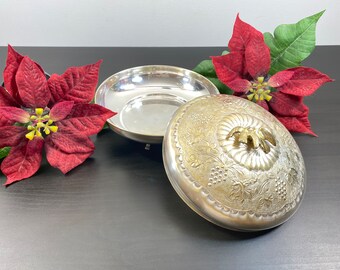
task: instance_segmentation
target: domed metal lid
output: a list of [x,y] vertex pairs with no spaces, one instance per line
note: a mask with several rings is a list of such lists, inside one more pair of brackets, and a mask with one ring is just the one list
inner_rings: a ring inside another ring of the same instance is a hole
[[228,95],[203,96],[184,104],[177,110],[169,124],[163,143],[163,158],[167,174],[173,186],[182,199],[195,211],[203,217],[220,226],[234,230],[251,231],[268,229],[276,226],[284,222],[295,213],[302,199],[305,187],[305,168],[302,155],[294,139],[282,124],[271,114],[259,106],[247,100]]

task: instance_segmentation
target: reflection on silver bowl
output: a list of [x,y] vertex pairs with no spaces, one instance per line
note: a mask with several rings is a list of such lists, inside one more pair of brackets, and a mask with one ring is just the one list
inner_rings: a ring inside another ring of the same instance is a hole
[[106,79],[98,88],[95,97],[95,102],[118,113],[116,116],[108,120],[108,123],[113,130],[119,134],[134,140],[145,143],[161,143],[166,130],[167,125],[176,109],[188,101],[200,96],[212,94],[218,94],[218,90],[209,80],[194,72],[183,68],[159,65],[152,65],[150,66],[144,66],[128,69],[115,74]]

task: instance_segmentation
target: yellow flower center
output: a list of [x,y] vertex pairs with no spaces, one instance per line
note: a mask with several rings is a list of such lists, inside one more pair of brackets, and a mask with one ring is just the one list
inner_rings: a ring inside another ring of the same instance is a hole
[[50,119],[50,115],[49,114],[45,112],[43,108],[36,108],[35,110],[35,114],[32,114],[30,117],[31,122],[30,123],[27,127],[28,132],[25,136],[27,139],[32,140],[36,137],[43,137],[43,134],[48,135],[52,132],[57,132],[58,128],[57,126],[53,125],[53,120]]
[[270,97],[270,92],[271,92],[269,88],[268,83],[264,81],[264,77],[259,77],[258,76],[257,81],[252,82],[251,86],[249,90],[249,92],[252,94],[247,95],[247,98],[251,101],[252,101],[256,102],[265,100],[270,101],[272,97],[271,95]]

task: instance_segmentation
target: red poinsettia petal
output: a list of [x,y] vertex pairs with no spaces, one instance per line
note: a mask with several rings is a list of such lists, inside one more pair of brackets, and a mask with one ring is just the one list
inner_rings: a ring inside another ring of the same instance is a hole
[[[18,89],[15,77],[18,70],[20,64],[24,57],[16,51],[14,49],[11,45],[8,45],[8,51],[7,55],[6,66],[3,73],[4,81],[4,85],[7,90],[11,96],[15,99],[16,103],[21,104],[22,104],[22,102],[18,92]],[[42,72],[44,73],[44,72],[40,65],[36,63],[35,63]]]
[[16,73],[23,58],[24,57],[17,52],[9,45],[8,46],[8,51],[7,55],[6,66],[3,73],[4,81],[4,85],[7,90],[8,90],[12,97],[16,98],[17,97],[17,93],[18,91],[16,83],[15,78]]
[[6,90],[6,89],[1,86],[0,87],[0,106],[19,106],[15,100]]
[[1,126],[0,137],[0,148],[6,147],[9,146],[14,146],[19,145],[21,141],[26,140],[25,137],[26,132],[27,134],[27,128],[20,126],[3,126],[2,128]]
[[87,136],[97,134],[101,130],[107,119],[117,114],[99,105],[95,104],[75,104],[71,112],[66,119],[60,121],[56,123],[60,131],[66,130],[68,131],[70,130],[74,132],[81,133]]
[[230,53],[222,56],[218,56],[212,57],[212,61],[215,68],[216,73],[220,81],[227,85],[232,81],[236,79],[241,79],[241,75],[243,70],[243,57],[241,53],[237,52],[232,52]]
[[248,91],[251,86],[251,84],[248,80],[242,79],[238,79],[234,80],[229,83],[228,84],[229,88],[236,92],[244,93]]
[[285,116],[275,115],[280,122],[290,131],[293,132],[304,133],[312,135],[317,137],[317,135],[311,130],[311,126],[309,121],[308,118],[307,114],[301,116],[291,117]]
[[262,77],[266,76],[270,68],[271,60],[270,55],[270,51],[267,45],[265,44],[263,36],[258,37],[254,37],[250,39],[246,47],[245,51],[245,55],[246,69],[253,78],[256,79],[262,76]]
[[[84,162],[88,157],[92,155],[94,148],[92,141],[91,144],[89,138],[86,143],[84,139],[75,139],[72,135],[66,139],[62,135],[54,138],[48,136],[46,140],[46,147],[45,145],[46,155],[47,159],[50,165],[61,170],[65,174],[71,170]],[[85,142],[87,147],[81,145],[79,149],[77,144]],[[73,142],[70,144],[70,148],[68,145],[73,138]],[[76,151],[72,154],[71,149]],[[55,135],[59,133],[58,131]]]
[[268,111],[269,109],[268,103],[264,100],[263,101],[259,101],[255,104],[257,104],[263,108]]
[[18,69],[16,76],[16,80],[20,97],[26,107],[37,108],[42,108],[46,107],[50,99],[51,95],[49,91],[46,78],[44,73],[40,69],[36,63],[29,58],[30,57],[25,56],[22,60]]
[[293,71],[294,73],[290,80],[279,88],[280,91],[284,93],[299,96],[307,96],[312,94],[321,86],[325,83],[333,81],[331,78],[315,69],[306,67],[297,67],[295,68],[287,69],[287,71]]
[[263,34],[250,25],[246,23],[239,18],[238,14],[234,24],[233,33],[228,45],[228,47],[231,52],[234,51],[245,51],[245,47],[246,47],[250,39],[254,37],[261,37],[262,35]]
[[0,115],[0,127],[7,126],[9,126],[15,123],[16,122],[12,120],[8,120],[8,118],[7,118],[2,115]]
[[102,61],[100,59],[97,63],[80,67],[72,67],[66,70],[64,74],[61,75],[53,74],[48,81],[49,88],[51,92],[52,96],[52,103],[55,103],[59,101],[68,100],[73,101],[76,103],[89,103],[92,99],[98,82],[98,78],[99,68]]
[[22,180],[31,176],[36,173],[40,166],[42,157],[41,152],[45,141],[41,138],[37,138],[31,141],[27,140],[24,141],[19,145],[11,148],[9,155],[2,161],[1,165],[1,169],[3,173],[7,176],[7,180],[5,184],[6,186],[16,181]]
[[54,148],[55,148],[62,151],[66,153],[86,153],[93,152],[94,148],[94,145],[92,141],[85,135],[78,133],[69,133],[61,132],[57,131],[59,132],[54,133],[49,136],[47,136],[46,141],[47,144],[53,144]]
[[7,119],[8,120],[17,122],[21,123],[25,123],[29,122],[30,114],[24,110],[20,108],[8,106],[3,106],[5,107],[0,107],[0,115]]
[[288,82],[292,77],[294,73],[293,71],[284,70],[277,73],[271,77],[270,78],[268,81],[268,85],[275,88],[279,87]]
[[54,105],[49,114],[50,115],[50,119],[54,121],[59,121],[67,117],[68,115],[71,111],[74,105],[74,102],[72,101],[63,101]]
[[308,107],[304,104],[303,103],[303,98],[298,96],[289,95],[284,93],[279,92],[275,92],[271,94],[272,98],[269,103],[272,110],[276,113],[282,116],[300,116],[306,114],[308,111]]

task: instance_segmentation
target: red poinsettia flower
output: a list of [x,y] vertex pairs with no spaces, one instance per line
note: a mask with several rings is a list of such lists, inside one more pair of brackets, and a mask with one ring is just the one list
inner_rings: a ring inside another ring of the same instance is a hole
[[5,88],[0,87],[0,148],[11,147],[10,154],[1,162],[1,170],[7,177],[6,185],[29,177],[36,173],[40,166],[43,148],[45,149],[47,160],[51,165],[66,173],[85,161],[94,152],[94,145],[89,136],[96,134],[101,130],[106,120],[117,113],[95,104],[89,104],[93,97],[98,80],[98,74],[101,61],[94,64],[80,67],[71,67],[62,75],[54,74],[47,80],[41,67],[26,56],[22,56],[9,45],[6,66],[4,73],[4,82]]
[[313,94],[321,85],[332,80],[326,75],[314,69],[306,67],[297,67],[284,70],[277,73],[272,76],[268,74],[271,64],[270,51],[264,40],[263,34],[248,24],[244,22],[237,16],[235,23],[232,37],[228,45],[231,53],[221,56],[211,57],[219,80],[233,90],[235,95],[245,97],[257,103],[275,115],[290,131],[306,133],[317,136],[312,130],[308,118],[309,109],[303,102],[303,97]]

